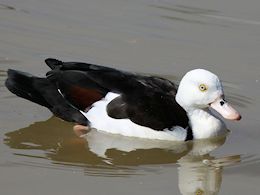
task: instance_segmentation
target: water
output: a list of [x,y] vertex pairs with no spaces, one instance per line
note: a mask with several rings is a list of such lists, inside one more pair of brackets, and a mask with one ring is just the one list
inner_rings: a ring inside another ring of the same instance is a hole
[[[90,194],[94,195],[113,194],[147,194],[151,195],[164,194],[260,194],[259,182],[260,170],[259,140],[260,76],[259,56],[260,46],[260,17],[259,10],[260,2],[255,0],[243,1],[228,0],[224,1],[188,0],[133,0],[129,1],[115,0],[76,1],[60,0],[49,1],[31,0],[20,1],[12,0],[0,0],[0,130],[0,180],[1,194],[64,194]],[[160,75],[178,82],[185,72],[198,67],[210,70],[218,75],[223,82],[227,98],[241,113],[243,117],[240,122],[226,122],[231,131],[227,137],[210,140],[173,144],[174,143],[125,138],[100,133],[93,131],[83,138],[78,138],[72,131],[72,124],[60,120],[54,117],[44,108],[14,96],[4,86],[7,68],[13,68],[43,76],[48,69],[43,62],[46,57],[55,57],[62,60],[83,61],[106,65],[132,71]]]

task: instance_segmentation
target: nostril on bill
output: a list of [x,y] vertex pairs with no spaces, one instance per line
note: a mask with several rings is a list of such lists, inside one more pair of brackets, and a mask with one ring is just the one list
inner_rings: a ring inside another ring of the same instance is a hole
[[224,101],[220,101],[220,105],[222,106],[226,103]]

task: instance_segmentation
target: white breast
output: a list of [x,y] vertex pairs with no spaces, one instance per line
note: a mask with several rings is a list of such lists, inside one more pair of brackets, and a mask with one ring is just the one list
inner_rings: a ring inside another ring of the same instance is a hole
[[120,134],[126,136],[143,138],[154,139],[164,140],[181,141],[185,140],[186,136],[186,130],[181,127],[177,126],[172,130],[170,131],[166,129],[162,131],[157,131],[150,128],[138,125],[134,123],[128,119],[116,119],[112,118],[107,115],[106,108],[109,102],[110,102],[115,98],[119,96],[119,94],[109,92],[103,99],[93,104],[91,109],[87,112],[81,111],[84,116],[90,121],[91,127],[96,129],[102,131],[115,134]]
[[190,120],[190,124],[192,128],[193,134],[194,139],[203,139],[212,137],[216,137],[221,135],[225,135],[227,133],[227,129],[225,125],[222,121],[212,114],[210,110],[208,109],[197,109],[191,112],[188,112],[189,120]]

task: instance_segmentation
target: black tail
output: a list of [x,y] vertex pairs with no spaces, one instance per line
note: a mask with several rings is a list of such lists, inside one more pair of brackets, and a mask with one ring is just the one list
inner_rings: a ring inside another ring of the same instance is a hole
[[37,79],[39,80],[44,78],[38,78],[28,73],[23,72],[10,69],[8,71],[8,77],[5,83],[6,87],[13,93],[20,97],[24,98],[31,101],[46,107],[49,108],[51,108],[50,104],[46,101],[43,97],[34,87],[34,85]]
[[84,125],[88,125],[88,120],[76,109],[68,103],[58,91],[57,86],[45,78],[39,78],[27,73],[15,70],[10,69],[8,72],[8,77],[5,83],[6,87],[13,93],[20,97],[21,97],[46,107],[52,111],[54,115],[64,120],[71,122],[75,122]]

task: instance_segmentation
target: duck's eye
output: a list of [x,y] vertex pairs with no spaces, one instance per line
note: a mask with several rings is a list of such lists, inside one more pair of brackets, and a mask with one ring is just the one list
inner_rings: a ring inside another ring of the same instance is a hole
[[208,85],[202,84],[199,85],[199,90],[203,92],[207,91],[208,87],[206,86]]

